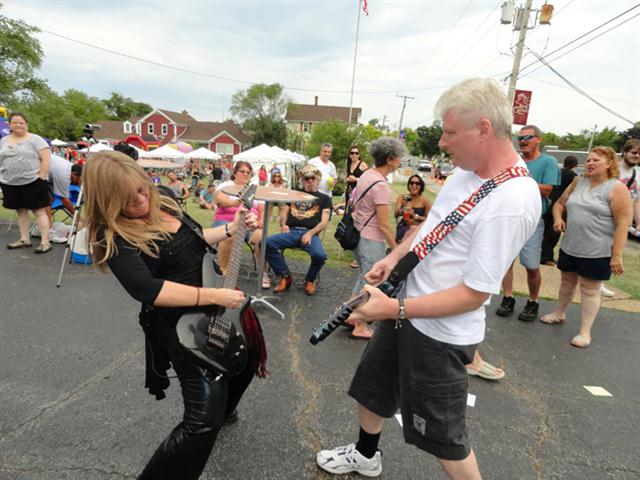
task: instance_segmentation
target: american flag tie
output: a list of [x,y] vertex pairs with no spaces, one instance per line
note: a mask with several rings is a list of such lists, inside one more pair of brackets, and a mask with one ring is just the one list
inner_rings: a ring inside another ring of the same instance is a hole
[[418,257],[421,260],[425,257],[453,230],[474,207],[493,190],[503,183],[513,178],[530,176],[526,168],[516,166],[505,170],[483,183],[472,195],[465,200],[416,245],[412,250]]

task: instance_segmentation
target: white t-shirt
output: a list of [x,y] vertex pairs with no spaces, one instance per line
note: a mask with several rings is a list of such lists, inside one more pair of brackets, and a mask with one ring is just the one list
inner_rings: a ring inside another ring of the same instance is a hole
[[331,198],[332,196],[332,188],[328,188],[327,181],[329,177],[334,178],[334,185],[337,178],[337,171],[334,163],[329,160],[326,164],[318,157],[314,157],[307,162],[316,167],[322,173],[322,177],[319,182],[318,191],[327,195]]
[[53,193],[63,198],[69,198],[69,189],[72,163],[64,158],[56,155],[51,155],[51,158],[49,170],[49,179],[53,184]]
[[[537,226],[541,213],[540,193],[536,182],[530,177],[519,177],[507,181],[498,187],[472,209],[462,221],[408,276],[406,288],[407,298],[415,297],[454,287],[464,283],[468,287],[477,291],[493,294],[499,293],[502,279],[516,256]],[[475,310],[446,317],[414,318],[410,321],[422,333],[438,341],[458,345],[477,344],[483,340],[485,328],[485,305]],[[450,176],[438,195],[412,246],[416,244],[453,210],[486,181],[474,173],[459,169]],[[526,164],[520,159],[517,164],[526,168]]]

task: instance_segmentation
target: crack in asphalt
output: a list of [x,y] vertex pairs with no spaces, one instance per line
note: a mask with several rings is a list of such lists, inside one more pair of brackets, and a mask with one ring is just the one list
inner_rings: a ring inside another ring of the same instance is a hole
[[19,435],[30,425],[46,414],[50,413],[54,413],[63,408],[70,402],[79,398],[84,391],[98,384],[107,379],[126,363],[144,350],[144,346],[135,350],[125,353],[82,383],[76,388],[70,392],[66,392],[59,398],[41,407],[39,411],[30,417],[14,427],[0,432],[0,437],[4,440],[11,435]]
[[[321,391],[321,387],[311,379],[312,377],[305,375],[302,369],[302,361],[298,346],[300,340],[300,336],[298,330],[299,323],[298,319],[303,307],[296,302],[293,306],[291,317],[291,322],[287,334],[287,349],[291,363],[290,367],[294,377],[303,392],[301,403],[295,414],[295,422],[298,429],[307,439],[313,452],[320,450],[322,445],[320,436],[310,423],[310,419],[318,417],[318,403],[317,399]],[[316,480],[330,478],[323,472],[317,469],[314,476]]]
[[113,470],[108,470],[90,467],[73,467],[65,466],[41,468],[35,467],[23,467],[11,465],[0,464],[0,472],[30,474],[43,474],[69,472],[82,472],[104,474],[126,479],[135,479],[137,475],[127,474]]

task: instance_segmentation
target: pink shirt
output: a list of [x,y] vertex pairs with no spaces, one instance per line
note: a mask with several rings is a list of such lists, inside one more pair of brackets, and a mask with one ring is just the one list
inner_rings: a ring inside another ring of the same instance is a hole
[[[222,207],[218,206],[216,210],[214,221],[221,221],[232,222],[239,207]],[[235,185],[234,181],[227,181],[222,183],[216,188],[216,192],[226,187]],[[254,201],[251,211],[252,212],[259,216],[258,208],[259,202]]]
[[[353,217],[356,228],[360,231],[361,237],[366,239],[384,242],[385,240],[380,229],[376,213],[376,205],[389,205],[392,201],[392,192],[385,177],[381,174],[372,168],[365,171],[359,179],[356,187],[351,195],[351,199],[358,202],[353,211]],[[382,181],[368,190],[362,199],[358,201],[361,194],[373,183],[380,180]],[[365,223],[368,225],[362,228]]]

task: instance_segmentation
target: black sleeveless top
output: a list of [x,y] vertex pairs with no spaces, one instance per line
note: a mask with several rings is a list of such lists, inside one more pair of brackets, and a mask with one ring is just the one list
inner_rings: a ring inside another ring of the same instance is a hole
[[353,175],[357,178],[359,178],[364,172],[365,171],[360,169],[360,165],[362,164],[362,160],[359,160],[354,170],[350,172],[349,163],[347,163],[347,176]]

